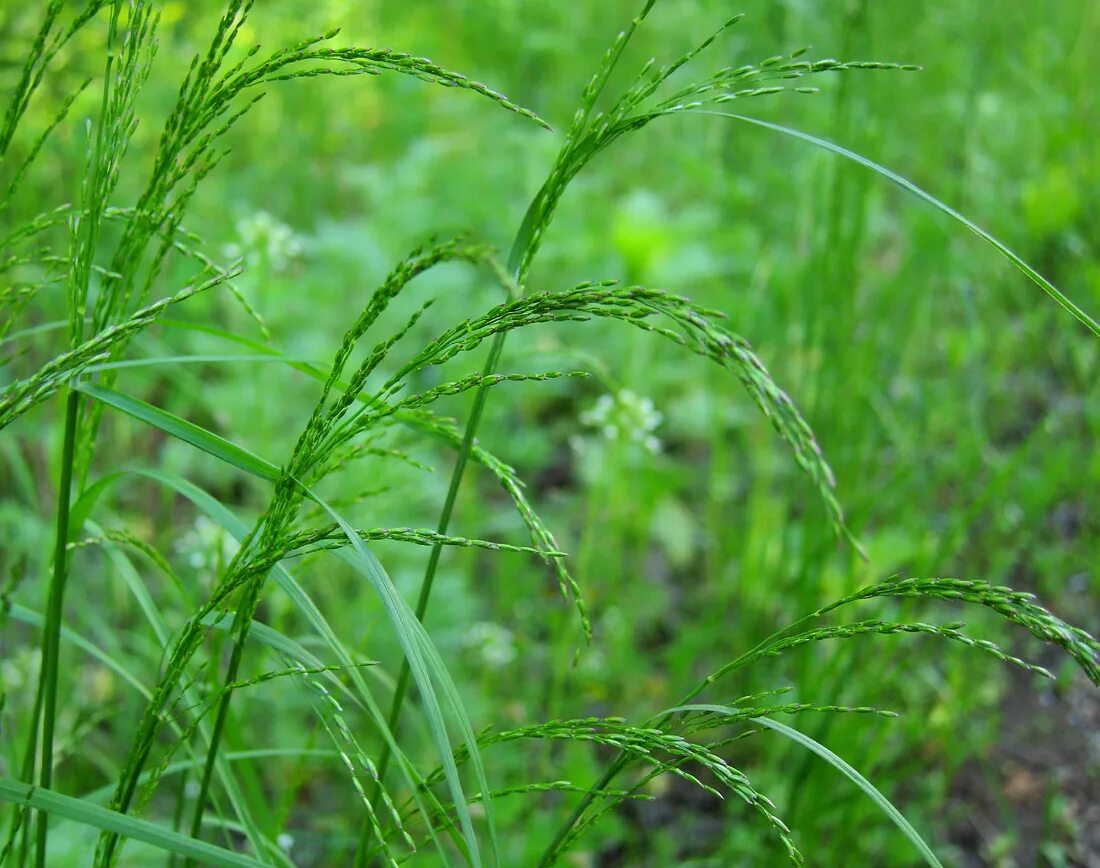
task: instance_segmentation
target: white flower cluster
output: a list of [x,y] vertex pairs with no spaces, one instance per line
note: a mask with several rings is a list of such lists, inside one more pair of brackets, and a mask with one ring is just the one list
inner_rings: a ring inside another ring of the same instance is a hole
[[654,455],[661,451],[661,444],[655,432],[663,420],[663,415],[656,410],[652,399],[638,396],[633,390],[623,389],[613,396],[606,394],[601,396],[592,408],[582,413],[580,419],[582,423],[596,429],[609,441],[626,441],[638,444]]
[[239,544],[230,534],[205,516],[200,515],[190,529],[177,542],[176,549],[185,559],[188,565],[197,572],[213,571],[228,564],[238,550]]
[[478,655],[483,663],[491,668],[500,669],[512,662],[517,655],[512,632],[501,625],[490,622],[477,622],[468,629],[464,637],[464,644]]
[[256,267],[264,264],[274,272],[283,271],[291,261],[302,253],[301,238],[288,226],[263,209],[236,221],[236,232],[239,238],[239,242],[226,245],[223,250],[225,256],[232,261],[242,257],[247,266]]

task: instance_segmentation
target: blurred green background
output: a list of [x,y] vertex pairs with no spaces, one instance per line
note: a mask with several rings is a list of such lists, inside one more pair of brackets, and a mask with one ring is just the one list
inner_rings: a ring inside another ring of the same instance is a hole
[[[530,289],[563,289],[582,279],[610,277],[667,288],[725,312],[806,414],[837,474],[839,497],[869,559],[834,541],[819,504],[768,425],[726,373],[611,322],[540,329],[510,339],[504,369],[589,368],[598,378],[509,387],[493,396],[480,438],[528,481],[529,495],[568,552],[592,614],[596,639],[585,649],[547,571],[526,556],[448,550],[427,624],[458,680],[476,726],[610,713],[640,721],[672,703],[701,675],[827,600],[895,573],[982,578],[1035,592],[1057,613],[1095,632],[1100,598],[1100,344],[979,239],[866,170],[772,133],[715,118],[677,117],[623,139],[569,189],[530,279]],[[273,48],[340,25],[342,43],[407,49],[491,85],[553,123],[553,134],[472,96],[393,77],[297,81],[274,90],[231,135],[232,153],[199,192],[187,223],[219,258],[245,257],[240,289],[265,320],[273,344],[298,357],[329,360],[345,327],[392,265],[426,237],[468,231],[505,249],[552,161],[588,75],[637,2],[542,3],[531,0],[426,0],[413,4],[342,0],[284,0],[259,4],[245,39]],[[639,33],[622,68],[683,53],[739,8],[750,13],[702,58],[715,69],[810,45],[814,56],[920,63],[922,73],[855,73],[824,80],[821,94],[754,101],[750,113],[829,138],[894,169],[988,228],[1094,316],[1100,311],[1100,4],[1094,0],[929,0],[919,3],[663,0]],[[744,674],[730,697],[792,684],[795,699],[898,709],[898,721],[856,716],[801,724],[877,783],[955,865],[1097,865],[1100,707],[1085,680],[1067,670],[1053,687],[932,639],[881,637],[812,648]],[[813,865],[914,865],[909,843],[834,770],[762,735],[730,755],[776,803]],[[781,865],[782,852],[743,807],[675,784],[656,801],[627,807],[583,839],[572,865]],[[279,366],[243,365],[124,371],[117,386],[187,416],[278,462],[288,454],[317,385]],[[25,553],[36,576],[47,568],[58,433],[53,406],[40,408],[0,438],[0,538],[6,563]],[[302,864],[341,865],[356,833],[350,785],[331,764],[259,768]],[[108,781],[129,736],[104,720],[134,702],[108,672],[69,653],[71,761],[65,791],[83,793]],[[116,204],[128,203],[144,180],[152,145],[191,55],[203,48],[220,8],[209,0],[165,4],[161,42]],[[390,463],[364,465],[347,478],[363,524],[434,526],[452,457],[419,448],[434,474]],[[70,622],[154,672],[160,651],[107,559],[89,553],[71,585]],[[210,583],[219,534],[169,495],[134,484],[112,506],[118,524],[153,542],[198,583]],[[215,461],[113,415],[97,450],[100,469],[125,461],[171,467],[247,513],[260,495]],[[317,568],[310,590],[341,636],[394,673],[397,657],[379,606],[348,574]],[[10,222],[76,198],[84,160],[83,120],[96,106],[89,94],[52,142]],[[431,295],[439,301],[417,330],[423,338],[498,301],[499,291],[462,268],[449,267],[421,280],[391,312],[395,324]],[[527,774],[589,783],[609,758],[598,750],[513,747],[488,756],[500,784]],[[522,544],[523,528],[493,480],[474,470],[460,496],[455,532]],[[529,865],[563,816],[554,799],[500,802],[505,865]],[[307,707],[292,689],[276,686],[247,700],[257,744],[306,744]],[[33,128],[102,60],[103,27],[88,28],[31,107]],[[188,302],[176,315],[262,337],[241,307],[226,292]],[[2,665],[12,716],[31,699],[33,644],[8,640]],[[213,341],[164,324],[134,343],[133,355],[222,352]],[[18,60],[38,20],[35,4],[0,4],[3,55]],[[411,600],[427,551],[381,543],[377,551]],[[971,629],[1027,656],[1037,649],[968,612]],[[262,617],[293,634],[291,609],[272,594]],[[38,303],[27,324],[61,315],[61,294]],[[77,865],[87,841],[73,828],[65,840]],[[39,586],[28,585],[19,599],[39,608]],[[464,418],[466,398],[446,408]],[[152,588],[171,610],[170,589]]]

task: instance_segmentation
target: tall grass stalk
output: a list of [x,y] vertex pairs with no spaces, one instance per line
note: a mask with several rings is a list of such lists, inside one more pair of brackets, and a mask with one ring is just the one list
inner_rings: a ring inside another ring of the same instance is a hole
[[[46,626],[43,634],[42,657],[42,680],[41,684],[43,717],[41,758],[38,781],[40,787],[47,790],[52,786],[53,754],[57,708],[59,654],[64,595],[68,572],[69,517],[75,449],[76,428],[79,409],[79,393],[70,390],[65,403],[64,437],[61,454],[53,573],[49,588]],[[37,821],[36,842],[36,865],[42,868],[47,864],[47,841],[49,817],[45,812],[40,812]],[[37,730],[37,724],[31,726],[32,733]]]

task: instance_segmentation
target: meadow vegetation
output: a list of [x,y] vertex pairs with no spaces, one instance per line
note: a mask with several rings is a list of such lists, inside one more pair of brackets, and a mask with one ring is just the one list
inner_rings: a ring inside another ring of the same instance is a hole
[[0,865],[452,865],[1087,864],[1099,854],[1100,727],[1097,559],[1100,554],[1100,324],[1100,215],[1094,44],[1100,43],[1100,6],[1068,0],[1036,16],[1029,2],[878,4],[747,1],[739,14],[712,0],[638,0],[577,4],[484,0],[409,4],[232,0],[55,0],[0,6],[7,101],[0,132]]

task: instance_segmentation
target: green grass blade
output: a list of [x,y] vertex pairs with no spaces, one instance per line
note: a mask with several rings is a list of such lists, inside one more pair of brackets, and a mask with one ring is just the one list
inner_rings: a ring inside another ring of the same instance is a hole
[[191,838],[149,822],[112,811],[98,805],[9,779],[0,779],[0,800],[25,805],[52,815],[65,818],[128,838],[144,842],[167,852],[199,860],[206,864],[228,868],[261,866],[265,864],[250,857]]
[[818,137],[789,127],[742,115],[712,110],[692,110],[692,113],[718,116],[737,120],[783,134],[817,146],[867,168],[886,178],[951,217],[997,250],[1056,302],[1095,334],[1100,336],[1100,325],[1090,316],[1002,242],[959,212],[910,181],[887,168],[839,145]]
[[140,400],[111,389],[85,384],[74,387],[80,392],[148,424],[254,476],[273,482],[280,478],[279,468],[272,463],[202,427]]
[[93,373],[110,370],[149,367],[174,366],[182,364],[268,363],[292,364],[317,366],[321,365],[317,360],[305,358],[290,358],[272,354],[253,354],[249,355],[239,354],[208,354],[198,355],[185,355],[163,356],[123,360],[92,365],[84,368],[84,373]]
[[[383,603],[400,643],[414,680],[418,687],[435,744],[445,771],[447,781],[473,865],[482,865],[476,834],[455,761],[442,710],[434,685],[447,677],[438,656],[426,654],[425,649],[432,642],[415,614],[397,591],[384,569],[350,525],[320,498],[310,491],[309,496],[341,527],[351,543],[352,549],[338,549],[334,553],[370,581]],[[476,740],[465,736],[473,732],[463,711],[449,703],[461,723],[468,750],[476,764],[480,762]],[[478,775],[483,793],[489,793],[482,770]],[[485,806],[487,819],[492,816],[488,797]]]
[[[853,767],[835,753],[803,733],[777,721],[767,718],[752,718],[752,722],[778,732],[822,758],[847,777],[873,801],[916,847],[926,863],[934,868],[943,868],[942,864],[929,846],[904,816],[881,792]],[[735,709],[726,709],[729,713],[734,713]]]

